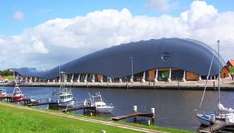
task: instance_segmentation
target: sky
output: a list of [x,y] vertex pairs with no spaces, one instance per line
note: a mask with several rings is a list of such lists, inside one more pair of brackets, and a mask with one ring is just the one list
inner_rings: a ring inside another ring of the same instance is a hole
[[220,40],[221,44],[221,54],[225,61],[234,58],[234,7],[233,0],[127,0],[63,0],[0,0],[0,69],[24,67],[34,67],[40,69],[48,69],[99,50],[124,43],[143,40],[175,37],[195,39],[203,42],[217,50],[216,40]]

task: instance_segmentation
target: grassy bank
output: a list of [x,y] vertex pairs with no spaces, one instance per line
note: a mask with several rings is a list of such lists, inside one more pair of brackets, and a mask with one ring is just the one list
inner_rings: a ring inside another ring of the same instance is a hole
[[60,117],[34,111],[17,108],[7,106],[3,104],[0,104],[0,132],[4,133],[54,133],[100,133],[102,129],[103,131],[104,129],[107,133],[110,132],[114,132],[118,133],[122,132],[131,133],[135,133],[134,131],[118,128],[113,127],[100,124],[97,124],[71,119]]
[[[127,129],[120,128],[108,125],[104,123],[100,124],[96,122],[89,122],[90,118],[83,117],[79,117],[79,119],[74,119],[73,117],[75,116],[68,115],[64,115],[60,113],[61,115],[52,115],[55,114],[54,112],[50,113],[51,112],[38,111],[38,110],[21,107],[4,104],[0,103],[0,132],[15,133],[100,133],[102,129],[103,130],[104,130],[108,133],[135,133],[138,131],[135,131]],[[161,130],[160,131],[175,133],[189,133],[186,131],[174,129],[163,128],[153,127],[149,127],[152,129],[157,129],[153,131]],[[135,127],[142,127],[146,128],[146,126],[134,125],[130,124],[130,126]],[[126,124],[121,124],[124,125]]]
[[[156,125],[153,125],[149,126],[144,124],[136,123],[130,123],[126,121],[119,121],[118,123],[124,124],[126,125],[130,125],[135,127],[139,127],[151,129],[158,131],[160,131],[164,133],[166,132],[169,133],[192,133],[194,132],[182,129],[168,128],[164,127],[160,127]],[[112,119],[110,118],[95,116],[90,117],[90,116],[79,115],[79,117],[89,118],[102,120],[106,120],[107,121]]]

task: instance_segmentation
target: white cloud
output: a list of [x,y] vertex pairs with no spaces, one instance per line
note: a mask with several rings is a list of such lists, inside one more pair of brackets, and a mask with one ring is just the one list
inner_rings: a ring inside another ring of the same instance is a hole
[[16,11],[13,15],[13,19],[17,21],[19,21],[23,20],[25,16],[23,12],[21,11]]
[[156,39],[164,37],[170,37],[189,38],[202,41],[214,48],[216,48],[216,40],[221,40],[221,45],[222,55],[226,58],[224,59],[234,58],[233,48],[234,50],[234,29],[233,25],[234,21],[234,12],[220,12],[213,6],[208,4],[204,1],[193,1],[189,9],[181,13],[179,16],[175,17],[168,15],[163,15],[158,17],[140,16],[135,16],[127,9],[123,9],[120,11],[111,9],[91,12],[84,16],[80,16],[68,19],[59,18],[47,21],[37,26],[27,29],[20,34],[15,36],[0,36],[0,60],[1,68],[30,66],[34,67],[45,68],[43,67],[49,68],[60,63],[64,63],[94,51],[127,42],[151,39]]
[[147,4],[148,7],[157,11],[164,12],[168,11],[170,6],[167,0],[149,0]]

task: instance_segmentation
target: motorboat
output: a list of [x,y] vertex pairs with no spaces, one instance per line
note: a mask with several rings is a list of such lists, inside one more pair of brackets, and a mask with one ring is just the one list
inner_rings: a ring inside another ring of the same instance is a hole
[[59,106],[67,106],[71,107],[75,105],[75,98],[74,98],[72,93],[70,89],[66,88],[60,88],[60,90],[55,92],[53,92],[51,102],[55,102],[58,103]]
[[25,97],[19,86],[16,84],[13,90],[12,97],[13,101],[18,102],[22,101]]
[[101,92],[99,92],[94,95],[90,95],[89,93],[89,99],[86,99],[84,102],[84,106],[95,107],[96,107],[96,111],[99,113],[111,113],[113,111],[114,107],[114,106],[111,105],[113,104],[108,104],[105,102],[104,101],[100,93]]
[[1,88],[0,89],[0,97],[4,97],[8,96],[5,89]]

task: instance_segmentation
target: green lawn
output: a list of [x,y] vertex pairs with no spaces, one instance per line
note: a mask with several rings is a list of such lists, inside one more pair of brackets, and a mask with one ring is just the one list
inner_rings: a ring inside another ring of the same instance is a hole
[[[154,125],[148,126],[143,124],[135,123],[130,123],[126,121],[120,121],[117,123],[125,124],[137,127],[147,128],[149,129],[153,129],[157,131],[160,131],[170,133],[192,133],[194,132],[190,131],[182,129],[169,128],[156,126]],[[90,118],[102,120],[110,120],[111,118],[102,117],[96,116],[91,116],[93,117],[87,116],[79,115],[79,117]]]
[[101,130],[105,130],[108,133],[134,133],[134,131],[119,128],[115,128],[110,126],[103,125],[80,121],[67,118],[60,117],[34,111],[16,108],[7,106],[0,104],[0,132],[3,133],[101,133]]
[[[67,118],[63,116],[59,116],[53,115],[46,111],[47,112],[40,112],[34,109],[35,110],[29,110],[29,108],[23,108],[20,106],[18,107],[3,103],[0,103],[0,133],[101,133],[101,129],[106,131],[106,133],[135,133],[136,131],[129,130],[105,125],[92,123],[70,118]],[[119,122],[117,123],[122,123],[124,125],[130,125],[136,127],[140,127],[152,129],[169,133],[190,133],[192,132],[178,129],[164,128],[153,126],[145,126],[140,124],[136,124],[123,122]],[[76,117],[79,117],[89,119],[102,119],[99,117],[92,117],[80,116],[80,115]],[[71,113],[70,116],[74,116]],[[57,111],[56,114],[58,113]]]

